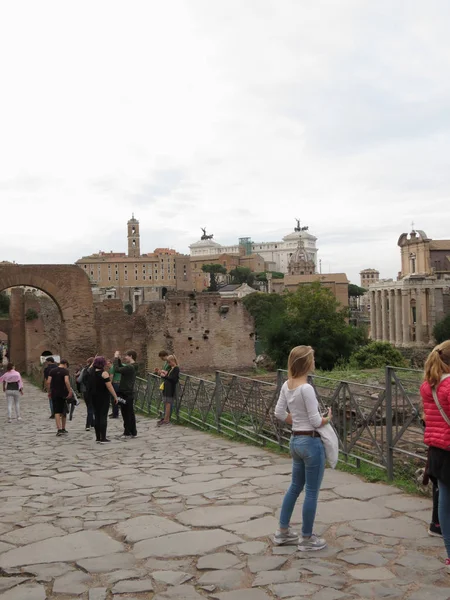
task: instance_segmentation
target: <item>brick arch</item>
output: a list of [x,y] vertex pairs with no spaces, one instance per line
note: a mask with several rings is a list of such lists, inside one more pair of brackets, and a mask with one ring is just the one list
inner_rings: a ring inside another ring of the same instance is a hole
[[28,286],[37,288],[49,295],[59,308],[62,317],[63,333],[62,347],[66,358],[71,362],[81,362],[96,351],[96,335],[94,321],[94,310],[92,292],[88,276],[78,267],[74,265],[0,265],[0,290],[21,286]]

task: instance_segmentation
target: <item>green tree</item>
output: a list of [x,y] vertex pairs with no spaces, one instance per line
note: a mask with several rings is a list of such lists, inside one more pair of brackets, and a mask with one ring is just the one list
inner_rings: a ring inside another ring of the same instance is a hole
[[355,284],[350,283],[348,286],[348,296],[351,297],[357,297],[361,296],[365,294],[367,290]]
[[9,313],[10,303],[10,299],[9,295],[5,292],[4,291],[0,293],[0,315],[8,315]]
[[355,329],[347,323],[348,311],[341,307],[330,290],[316,282],[309,285],[302,285],[294,292],[281,295],[275,294],[253,294],[246,297],[243,302],[254,317],[257,331],[262,340],[265,351],[280,368],[285,368],[290,350],[297,345],[311,345],[315,350],[316,363],[319,368],[330,370],[338,360],[347,360],[357,345],[360,332],[356,335]]
[[[267,273],[265,272],[255,273],[255,277],[257,281],[266,282],[267,282]],[[269,273],[273,274],[272,275],[272,279],[282,279],[284,278],[284,274],[280,272],[273,271]]]
[[433,329],[433,334],[436,341],[439,344],[446,340],[450,339],[450,314],[436,324]]
[[232,279],[233,284],[240,284],[246,283],[250,286],[252,286],[254,282],[255,278],[255,274],[251,270],[251,269],[247,267],[238,266],[230,271],[230,275]]
[[210,274],[210,284],[207,290],[211,292],[216,292],[218,289],[218,283],[216,275],[219,274],[226,274],[227,272],[226,268],[219,264],[203,264],[202,267],[202,271]]
[[262,336],[265,329],[270,321],[275,319],[277,314],[286,312],[285,295],[262,293],[258,293],[254,293],[244,297],[243,300],[244,305],[253,317],[255,321],[255,325],[258,335]]
[[373,341],[353,353],[349,362],[352,367],[363,369],[381,368],[389,365],[393,366],[404,367],[406,366],[406,361],[401,352],[389,343],[387,342]]

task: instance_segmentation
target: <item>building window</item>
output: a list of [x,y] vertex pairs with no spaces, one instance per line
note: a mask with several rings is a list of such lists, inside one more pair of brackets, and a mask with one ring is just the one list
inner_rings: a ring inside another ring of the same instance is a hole
[[108,276],[108,281],[111,281],[111,276]]
[[127,280],[128,282],[128,276],[126,273],[124,278],[126,282]]
[[144,274],[143,276],[143,280],[145,281],[146,280],[146,276]]

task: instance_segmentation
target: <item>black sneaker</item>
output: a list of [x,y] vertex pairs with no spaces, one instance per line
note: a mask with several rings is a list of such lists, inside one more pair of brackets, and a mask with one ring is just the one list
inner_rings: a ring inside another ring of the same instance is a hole
[[63,429],[61,430],[63,434],[68,434],[68,431],[65,429]]
[[431,523],[429,527],[428,534],[433,537],[442,537],[442,534],[440,525],[438,524]]
[[90,432],[91,428],[90,427],[86,427],[85,430]]
[[110,443],[112,441],[109,439],[105,438],[105,439],[100,441],[100,444]]
[[56,436],[59,436],[57,437],[63,436],[63,430],[58,430]]
[[56,417],[54,415],[50,415],[49,418],[49,419],[53,419]]

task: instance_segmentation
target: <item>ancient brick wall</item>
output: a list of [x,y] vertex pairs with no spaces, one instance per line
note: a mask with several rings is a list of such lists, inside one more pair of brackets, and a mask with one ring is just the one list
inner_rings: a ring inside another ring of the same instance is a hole
[[140,306],[136,313],[129,315],[124,310],[122,301],[117,299],[111,299],[95,305],[95,322],[97,334],[97,340],[96,353],[101,354],[109,358],[113,358],[115,350],[119,350],[123,353],[133,348],[138,353],[138,362],[143,365],[146,365],[147,357],[147,326],[145,306]]
[[253,319],[239,300],[231,299],[223,299],[217,294],[198,294],[172,293],[165,300],[140,306],[137,312],[131,315],[126,314],[120,301],[116,300],[108,300],[96,305],[96,323],[98,342],[98,351],[108,356],[112,356],[115,349],[126,350],[133,347],[138,353],[138,362],[146,364],[149,371],[160,365],[158,354],[160,350],[165,349],[176,354],[184,371],[193,371],[209,369],[236,370],[252,366],[255,356]]
[[243,305],[241,301],[234,299],[223,299],[217,294],[191,294],[183,297],[169,296],[166,301],[166,318],[167,338],[171,343],[183,370],[188,371],[209,368],[207,369],[236,370],[251,366],[255,357],[254,338],[254,324],[252,318]]

